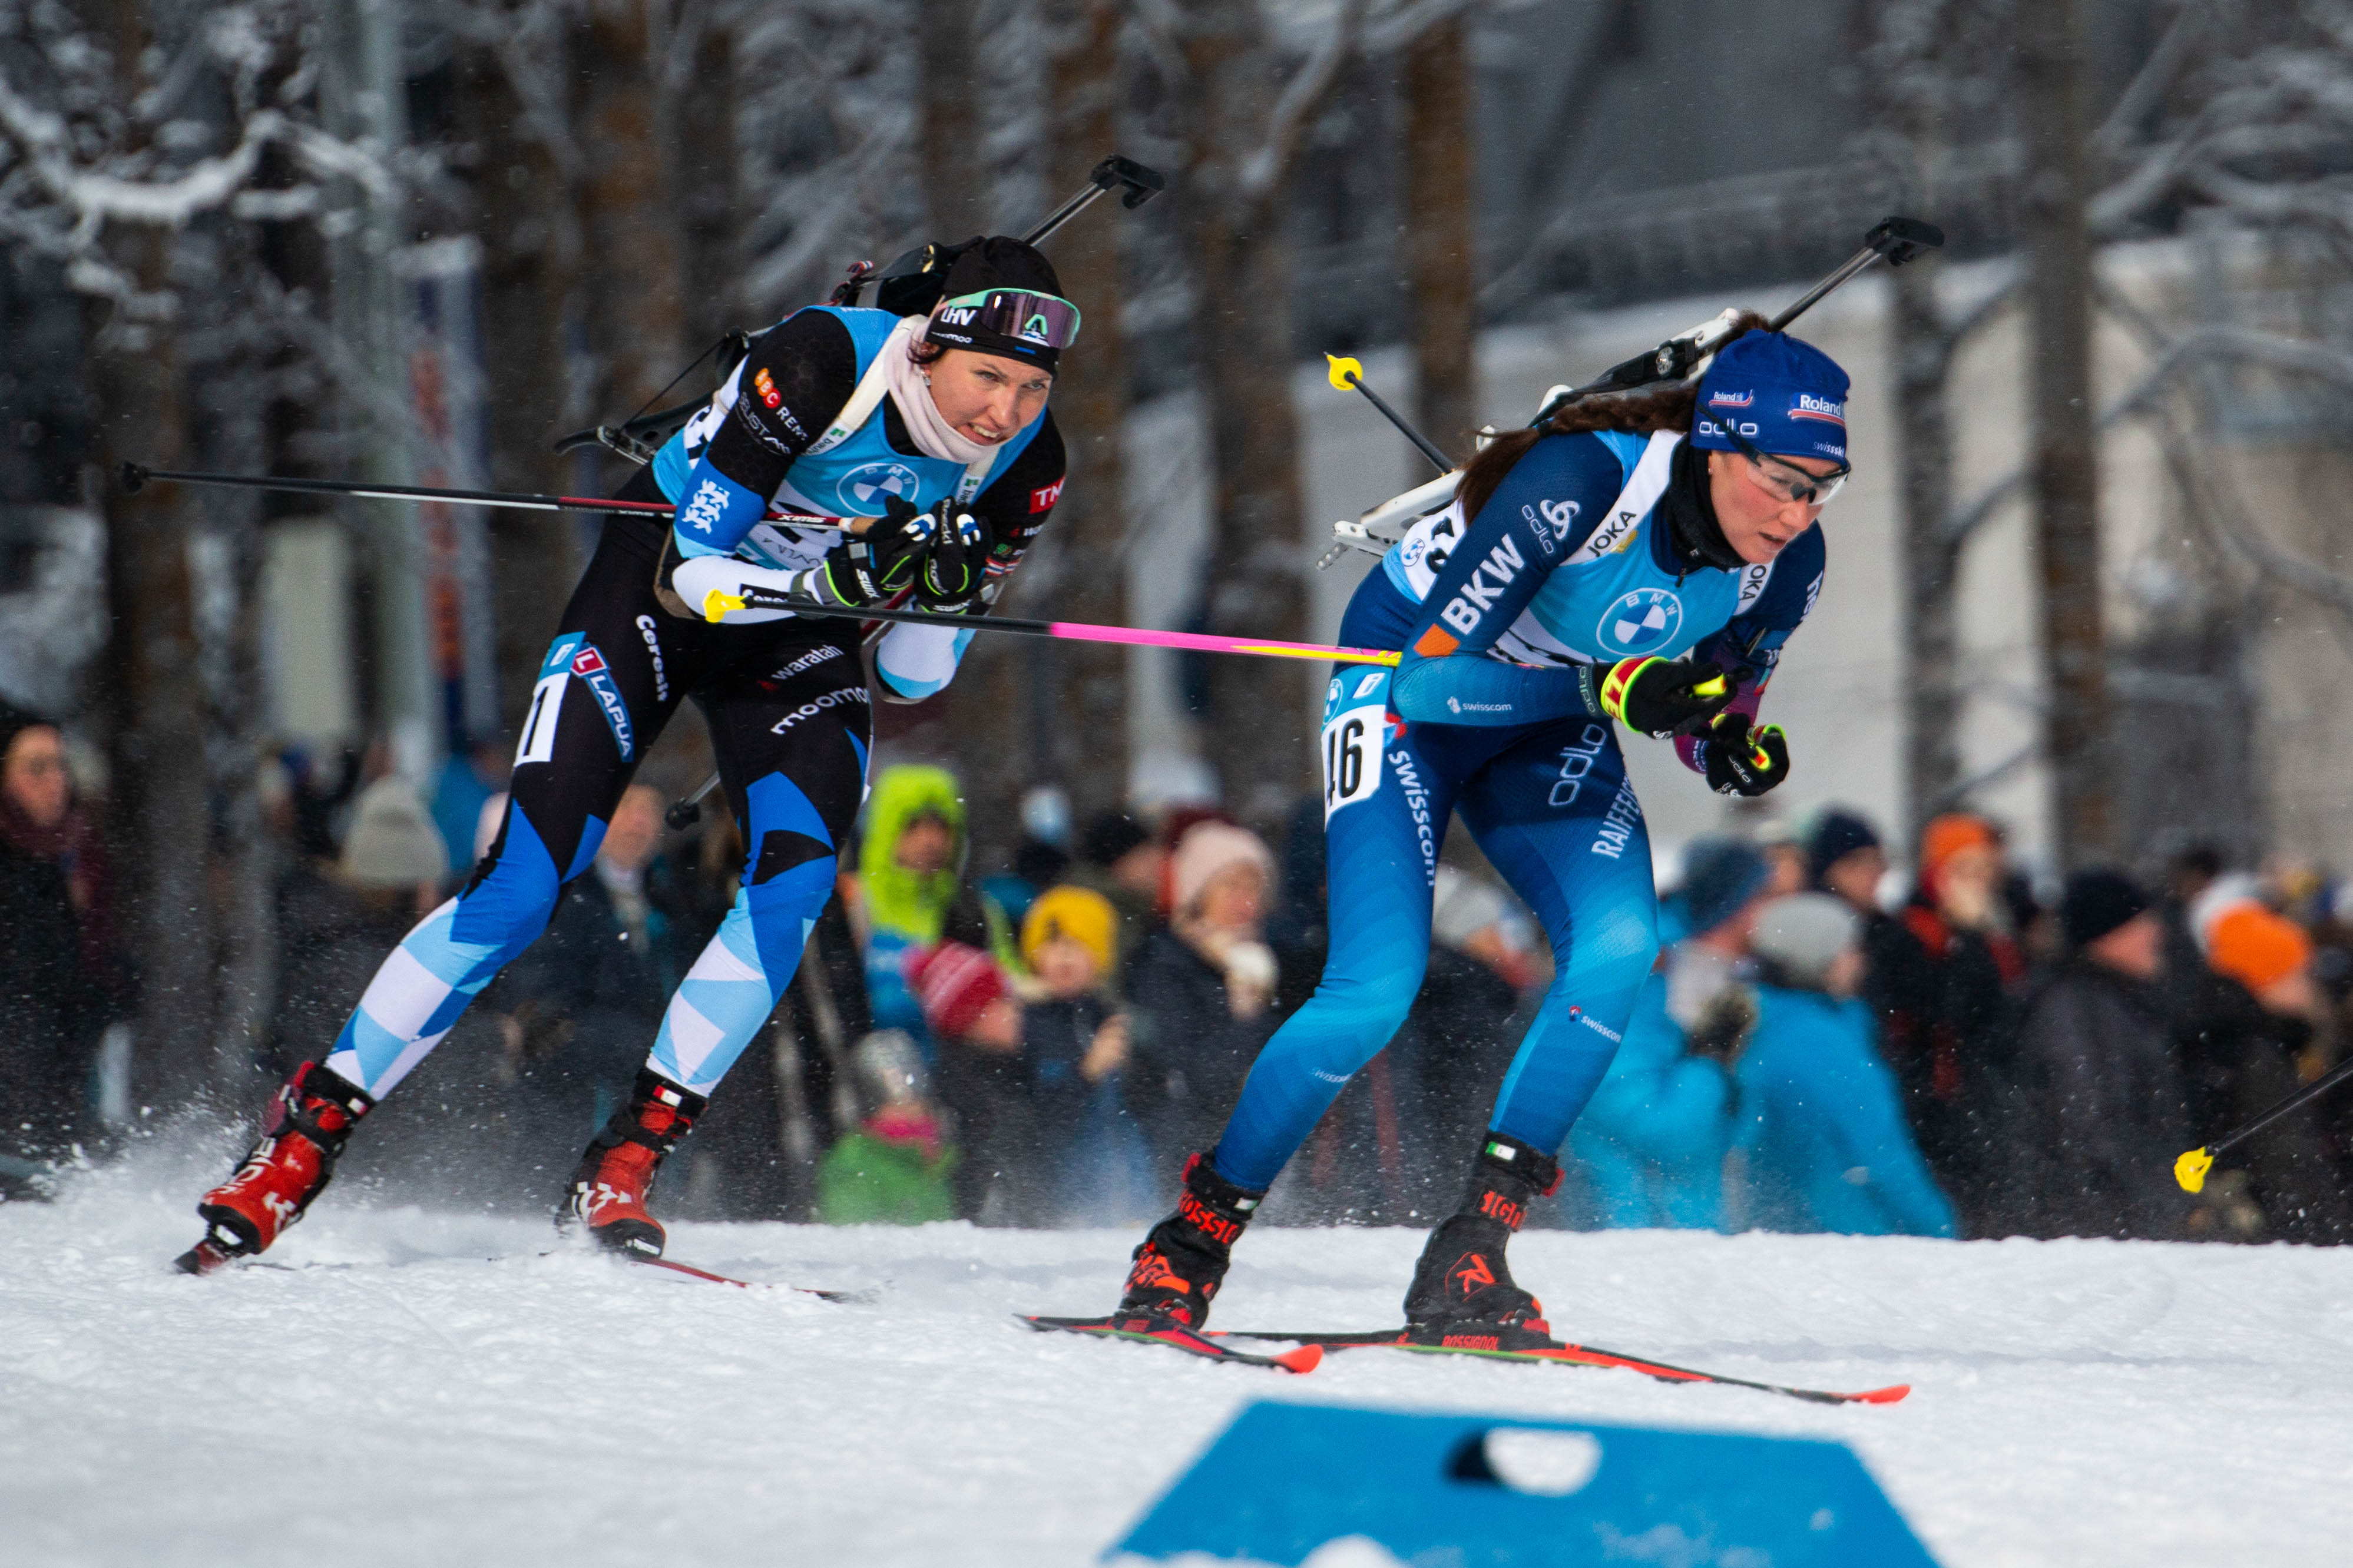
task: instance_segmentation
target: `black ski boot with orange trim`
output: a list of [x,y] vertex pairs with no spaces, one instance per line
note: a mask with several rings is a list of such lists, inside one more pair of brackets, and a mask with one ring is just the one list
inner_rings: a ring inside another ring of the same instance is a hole
[[1432,1231],[1405,1300],[1406,1338],[1416,1342],[1472,1349],[1514,1350],[1546,1347],[1552,1343],[1540,1300],[1514,1283],[1505,1258],[1506,1245],[1524,1223],[1526,1206],[1535,1196],[1551,1194],[1562,1178],[1557,1160],[1515,1139],[1490,1131],[1473,1165],[1471,1184],[1460,1210]]
[[1218,1174],[1208,1156],[1196,1152],[1188,1158],[1183,1175],[1183,1190],[1176,1213],[1156,1225],[1133,1254],[1134,1263],[1115,1317],[1130,1315],[1176,1323],[1198,1331],[1205,1327],[1211,1301],[1230,1265],[1230,1250],[1265,1194],[1240,1187]]

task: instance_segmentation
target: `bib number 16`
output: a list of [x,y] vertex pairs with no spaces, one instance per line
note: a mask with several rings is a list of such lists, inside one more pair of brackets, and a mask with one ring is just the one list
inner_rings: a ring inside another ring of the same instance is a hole
[[1326,818],[1342,807],[1367,798],[1377,791],[1383,769],[1382,752],[1385,727],[1385,704],[1377,702],[1343,710],[1327,721],[1323,728],[1323,766]]

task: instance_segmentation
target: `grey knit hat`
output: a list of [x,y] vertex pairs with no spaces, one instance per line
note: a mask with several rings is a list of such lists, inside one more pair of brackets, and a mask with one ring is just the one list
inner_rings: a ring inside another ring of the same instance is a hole
[[1770,900],[1759,910],[1750,942],[1751,951],[1804,984],[1819,984],[1840,954],[1856,943],[1860,918],[1843,900],[1824,893],[1800,892]]
[[359,795],[354,820],[343,845],[340,866],[345,879],[362,888],[405,888],[442,879],[449,870],[448,849],[441,836],[427,815],[415,784],[396,775],[378,780]]

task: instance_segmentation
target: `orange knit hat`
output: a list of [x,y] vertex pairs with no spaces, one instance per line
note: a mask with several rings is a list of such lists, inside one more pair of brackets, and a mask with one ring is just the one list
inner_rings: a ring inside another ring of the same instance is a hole
[[2304,969],[2311,959],[2311,944],[2299,926],[2258,903],[2248,901],[2232,905],[2213,920],[2207,929],[2208,959],[2213,971],[2237,980],[2253,991],[2260,991]]
[[1977,847],[1997,848],[1997,839],[1991,826],[1982,818],[1964,813],[1942,815],[1931,820],[1922,831],[1919,858],[1919,881],[1933,894],[1937,879],[1947,861],[1963,850]]

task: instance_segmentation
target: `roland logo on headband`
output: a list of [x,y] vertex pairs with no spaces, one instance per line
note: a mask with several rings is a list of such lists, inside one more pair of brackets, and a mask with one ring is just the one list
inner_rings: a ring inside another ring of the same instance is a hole
[[1791,418],[1820,421],[1844,427],[1843,403],[1801,392],[1797,395],[1789,413]]

